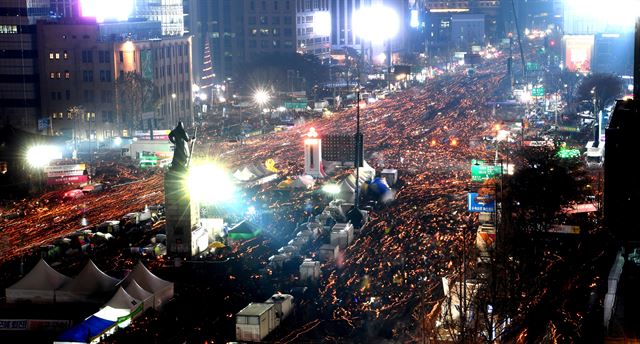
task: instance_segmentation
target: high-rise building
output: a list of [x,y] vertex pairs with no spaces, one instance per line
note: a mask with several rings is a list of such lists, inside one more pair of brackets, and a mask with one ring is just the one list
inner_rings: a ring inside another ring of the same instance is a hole
[[[154,34],[149,37],[144,36],[150,29],[144,24],[140,33],[131,33],[136,39],[103,33],[114,31],[113,24],[98,24],[94,22],[76,20],[68,22],[38,22],[38,42],[40,78],[40,98],[43,115],[51,119],[53,132],[80,139],[99,139],[127,134],[124,130],[147,129],[150,122],[153,127],[165,129],[173,127],[178,120],[182,120],[188,126],[193,123],[193,115],[191,91],[191,37],[168,37],[159,38]],[[128,92],[120,92],[118,80],[124,78],[127,72],[133,72],[153,84],[141,97],[157,96],[157,102],[149,110],[135,104],[150,104],[143,99],[134,99],[127,103],[122,96]],[[159,32],[160,24],[156,23],[157,29],[149,32]]]
[[150,21],[156,21],[161,23],[162,31],[162,36],[182,36],[184,33],[184,19],[183,4],[182,0],[136,0],[132,17],[137,17],[144,18]]
[[357,36],[353,26],[353,16],[361,7],[370,6],[377,1],[375,0],[330,0],[331,32],[331,43],[334,48],[339,49],[346,46],[359,49],[361,42],[360,37]]
[[300,2],[291,0],[264,0],[260,1],[250,0],[245,0],[244,15],[244,51],[245,60],[250,61],[262,54],[283,53],[296,52],[296,9]]
[[0,0],[0,126],[8,124],[32,131],[37,130],[37,120],[40,116],[39,106],[38,75],[37,63],[38,53],[36,43],[36,21],[41,18],[45,18],[49,15],[50,7],[49,0]]
[[239,72],[239,67],[244,63],[262,54],[295,52],[313,54],[322,59],[328,58],[330,51],[330,27],[329,0],[317,0],[313,1],[299,0],[188,0],[188,13],[185,21],[188,32],[194,36],[194,68],[196,80],[202,80],[205,67],[204,54],[206,43],[210,45],[211,59],[216,82],[221,83],[227,81]]
[[331,19],[328,4],[328,0],[320,1],[296,1],[296,29],[297,51],[300,53],[314,54],[322,60],[329,58],[331,49]]
[[77,17],[81,16],[80,0],[50,0],[50,14],[52,17],[65,18],[70,18]]
[[186,28],[193,37],[193,67],[195,80],[201,80],[203,76],[205,44],[209,43],[213,70],[218,82],[231,78],[236,73],[239,66],[244,60],[244,1],[240,0],[187,0],[188,5],[185,22]]

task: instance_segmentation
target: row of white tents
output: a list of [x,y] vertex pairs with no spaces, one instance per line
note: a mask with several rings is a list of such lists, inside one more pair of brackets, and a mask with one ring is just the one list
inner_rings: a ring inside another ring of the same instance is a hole
[[103,272],[90,260],[76,277],[72,279],[58,272],[41,259],[34,268],[20,280],[6,289],[7,303],[27,302],[38,303],[93,302],[106,295],[113,295],[103,306],[99,311],[78,324],[62,333],[54,343],[95,343],[103,336],[110,334],[118,327],[126,327],[132,319],[151,307],[159,309],[174,296],[174,284],[152,274],[140,261],[125,279],[119,280],[109,276]]
[[161,279],[151,273],[142,263],[138,263],[125,279],[121,280],[109,276],[103,272],[90,260],[75,278],[70,278],[58,272],[43,260],[40,260],[32,270],[16,283],[6,288],[6,299],[8,303],[28,302],[33,303],[70,303],[99,302],[122,286],[127,287],[132,281],[136,281],[140,286],[154,295],[154,308],[158,308],[165,302],[173,296],[173,283]]

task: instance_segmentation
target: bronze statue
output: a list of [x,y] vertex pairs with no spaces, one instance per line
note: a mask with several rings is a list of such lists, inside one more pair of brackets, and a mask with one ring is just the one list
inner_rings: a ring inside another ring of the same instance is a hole
[[189,144],[192,140],[186,132],[183,125],[182,121],[179,121],[177,126],[170,132],[168,136],[171,143],[175,144],[174,153],[172,163],[170,169],[176,171],[185,171],[189,165],[190,155],[190,149]]

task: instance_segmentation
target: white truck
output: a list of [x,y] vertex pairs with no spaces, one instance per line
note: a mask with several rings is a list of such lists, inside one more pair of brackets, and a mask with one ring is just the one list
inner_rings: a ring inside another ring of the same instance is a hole
[[601,141],[589,141],[586,146],[585,160],[586,160],[587,167],[592,168],[600,168],[603,166],[605,158],[604,154],[605,150],[605,142]]

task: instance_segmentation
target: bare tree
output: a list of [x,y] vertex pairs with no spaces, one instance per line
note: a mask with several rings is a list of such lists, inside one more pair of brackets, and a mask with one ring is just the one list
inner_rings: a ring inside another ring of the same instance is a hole
[[117,98],[117,109],[118,113],[117,120],[118,125],[125,125],[130,131],[139,128],[142,118],[142,112],[155,111],[159,103],[159,95],[151,80],[144,78],[140,73],[132,72],[127,72],[117,80],[116,84]]

